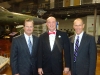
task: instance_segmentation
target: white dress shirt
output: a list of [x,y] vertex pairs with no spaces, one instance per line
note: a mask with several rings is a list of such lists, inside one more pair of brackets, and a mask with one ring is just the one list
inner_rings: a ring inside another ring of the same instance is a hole
[[25,32],[24,35],[28,46],[28,41],[30,36],[30,40],[33,46],[33,39],[32,35],[28,36]]
[[[56,34],[56,30],[55,32],[54,30],[55,34],[50,34],[49,37],[49,41],[51,49],[52,52],[52,50],[54,45]],[[49,30],[49,32],[50,32],[50,31]]]
[[84,32],[80,33],[82,34],[76,35],[78,34],[75,35],[74,46],[74,52],[75,50],[75,45],[77,38],[78,35],[79,37],[79,45],[80,47],[81,40]]

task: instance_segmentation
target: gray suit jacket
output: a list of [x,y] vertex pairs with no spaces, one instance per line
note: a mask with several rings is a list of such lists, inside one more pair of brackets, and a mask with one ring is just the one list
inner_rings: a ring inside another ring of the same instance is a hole
[[14,38],[13,39],[11,49],[10,64],[11,62],[12,73],[13,75],[19,73],[21,75],[31,75],[30,71],[32,70],[34,75],[37,75],[37,50],[38,38],[35,36],[33,36],[33,43],[32,54],[29,53],[29,51],[26,40],[25,39],[24,34],[19,36],[18,36]]
[[[97,50],[96,46],[95,39],[94,37],[85,33],[84,33],[79,47],[78,52],[77,58],[76,61],[76,71],[77,75],[95,75],[96,63],[97,54]],[[73,75],[73,65],[74,61],[73,63],[74,57],[74,41],[75,35],[74,35],[70,37],[70,43],[71,57],[71,64],[72,68],[71,66],[72,75]]]

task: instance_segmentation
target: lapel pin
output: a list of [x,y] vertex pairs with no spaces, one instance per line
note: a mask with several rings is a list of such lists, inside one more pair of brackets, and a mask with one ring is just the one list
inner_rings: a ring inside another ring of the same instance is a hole
[[60,34],[58,37],[59,38],[61,38]]

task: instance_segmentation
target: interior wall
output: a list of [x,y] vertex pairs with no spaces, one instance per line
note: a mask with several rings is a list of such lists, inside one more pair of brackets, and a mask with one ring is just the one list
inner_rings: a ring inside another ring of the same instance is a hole
[[[86,32],[91,35],[93,35],[94,27],[94,15],[91,15],[87,16],[87,27]],[[100,35],[100,15],[97,15],[96,22],[96,33],[95,36],[97,42],[98,39],[98,35]]]
[[[94,27],[94,16],[92,15],[88,16],[87,17],[87,30],[86,28],[87,33],[93,35]],[[97,31],[98,33],[98,30],[97,29],[99,25],[99,16],[97,16],[96,21],[96,35],[98,35]]]
[[[76,18],[72,19],[68,19],[64,20],[65,19],[61,20],[63,19],[57,19],[57,20],[59,23],[59,30],[64,31],[64,33],[67,29],[71,30],[71,28],[73,32],[74,31],[73,26],[73,22],[75,19]],[[85,25],[84,31],[86,31],[87,19],[86,17],[82,17],[83,21],[84,21]]]
[[74,0],[74,6],[78,5],[82,5],[80,3],[81,0]]
[[63,31],[67,31],[65,30],[70,29],[68,30],[73,29],[73,19],[63,20],[65,19],[61,20],[63,19],[57,19],[57,20],[59,23],[59,30]]
[[[88,34],[93,35],[94,25],[94,15],[89,15],[91,16],[82,17],[83,20],[85,25],[84,31]],[[59,23],[59,30],[66,32],[66,30],[70,29],[69,30],[70,32],[71,28],[73,32],[74,31],[73,27],[73,23],[74,19],[69,19],[63,20],[65,19],[61,20],[63,19],[57,19],[57,20]],[[96,24],[96,34],[95,39],[96,37],[96,43],[98,39],[98,35],[100,35],[100,15],[97,15]]]

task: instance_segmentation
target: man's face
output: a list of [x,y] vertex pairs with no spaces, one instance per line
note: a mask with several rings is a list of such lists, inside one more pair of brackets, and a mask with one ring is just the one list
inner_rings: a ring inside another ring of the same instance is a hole
[[46,21],[48,22],[46,23],[49,30],[52,31],[56,30],[56,22],[55,18],[50,18]]
[[73,29],[74,28],[75,29],[75,33],[79,35],[83,30],[84,29],[84,25],[82,21],[82,20],[79,19],[79,20],[74,21]]
[[33,26],[33,22],[32,22],[28,21],[30,22],[25,22],[24,31],[27,35],[31,35],[33,31],[34,27]]

